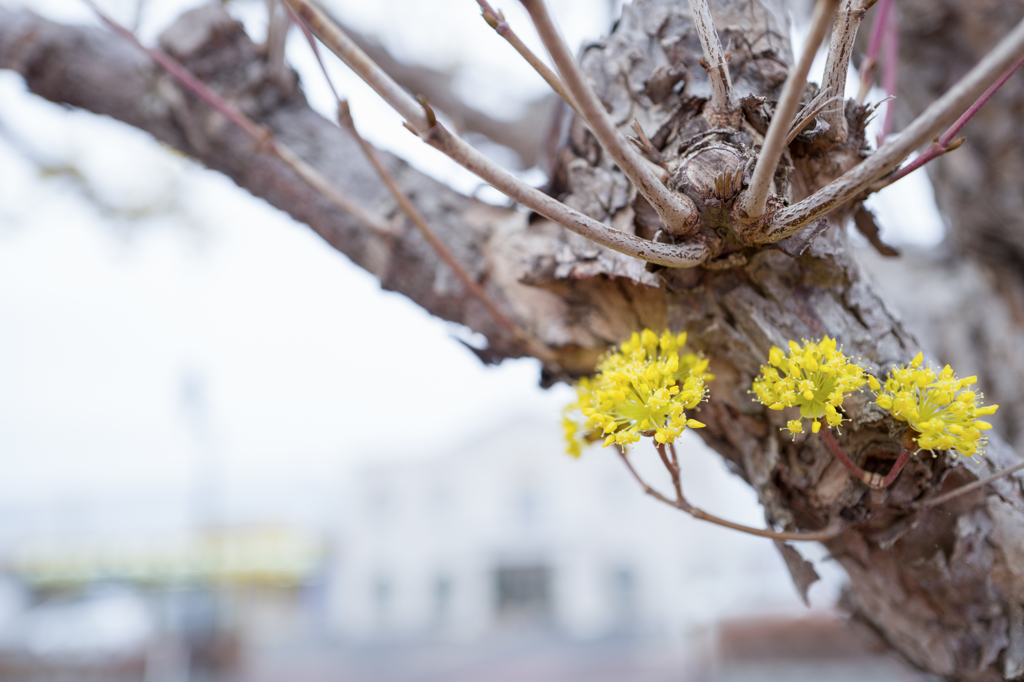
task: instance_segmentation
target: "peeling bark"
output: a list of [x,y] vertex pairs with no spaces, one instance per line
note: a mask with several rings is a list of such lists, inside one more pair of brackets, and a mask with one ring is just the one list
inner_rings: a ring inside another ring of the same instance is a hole
[[[588,372],[602,351],[640,327],[689,331],[691,343],[710,357],[715,375],[709,403],[695,416],[708,425],[700,434],[756,489],[770,521],[787,529],[820,529],[841,518],[846,532],[826,545],[852,578],[846,601],[859,622],[866,623],[916,666],[951,679],[986,681],[1019,675],[1024,663],[1024,495],[1017,479],[1004,480],[939,507],[915,512],[912,502],[1009,466],[1013,452],[996,436],[983,461],[923,457],[913,458],[892,488],[871,492],[833,459],[822,440],[808,433],[791,440],[780,431],[790,414],[768,411],[747,393],[772,344],[827,334],[840,340],[846,352],[876,371],[912,358],[919,346],[852,255],[843,230],[855,206],[829,217],[828,228],[798,257],[777,249],[747,249],[720,269],[669,270],[654,268],[583,240],[552,223],[468,199],[419,174],[392,156],[388,165],[449,248],[525,331],[552,350],[558,360],[545,367],[548,381]],[[159,73],[143,55],[101,31],[54,25],[34,16],[0,12],[0,66],[22,72],[31,90],[47,98],[114,116],[146,131],[234,179],[238,184],[310,225],[332,245],[434,314],[466,324],[488,336],[492,360],[522,353],[469,298],[410,226],[394,241],[367,233],[316,195],[284,167]],[[699,61],[701,50],[688,10],[675,0],[635,0],[609,37],[585,48],[580,61],[614,120],[625,131],[635,117],[657,147],[685,176],[687,159],[674,158],[680,148],[700,151],[711,170],[734,166],[730,136],[710,130],[697,115],[711,90]],[[165,47],[353,196],[400,224],[405,222],[348,135],[310,110],[299,92],[282,92],[240,28],[216,10],[204,9],[205,39]],[[571,206],[624,230],[650,233],[656,226],[648,206],[577,121],[569,126],[550,189]],[[781,1],[725,0],[714,6],[716,26],[733,53],[730,69],[736,94],[774,98],[791,57]],[[847,106],[852,138],[839,147],[818,146],[814,124],[793,143],[775,184],[790,187],[790,200],[799,199],[856,163],[864,152],[857,134],[863,111]],[[862,395],[847,399],[841,442],[852,458],[868,469],[885,471],[897,454],[904,432]]]

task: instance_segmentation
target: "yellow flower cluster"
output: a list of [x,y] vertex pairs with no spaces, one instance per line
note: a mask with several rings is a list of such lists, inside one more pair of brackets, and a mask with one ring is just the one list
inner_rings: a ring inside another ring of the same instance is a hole
[[976,403],[980,396],[967,388],[976,382],[976,377],[957,378],[948,365],[936,373],[930,365],[922,367],[923,356],[920,352],[908,366],[893,367],[883,386],[872,377],[869,382],[876,395],[876,403],[898,420],[906,422],[918,433],[917,442],[922,450],[954,450],[966,456],[980,453],[986,441],[981,432],[990,429],[992,425],[977,418],[992,414],[998,409],[996,405],[982,407]]
[[803,346],[790,340],[788,356],[781,348],[773,347],[769,355],[769,365],[763,365],[759,377],[753,382],[753,391],[760,402],[774,410],[781,410],[787,407],[800,406],[801,419],[789,420],[786,427],[794,435],[803,432],[802,418],[812,419],[812,432],[817,433],[820,429],[820,418],[824,416],[829,426],[838,426],[843,419],[836,408],[841,407],[845,395],[861,388],[867,381],[862,368],[854,363],[837,348],[835,339],[825,336],[819,343],[804,341]]
[[672,443],[686,427],[699,428],[705,425],[686,416],[685,410],[695,408],[706,396],[705,383],[715,378],[707,371],[708,361],[692,353],[683,353],[687,334],[674,335],[666,331],[659,337],[648,328],[635,334],[616,351],[605,356],[599,363],[595,377],[581,379],[577,387],[577,401],[566,408],[563,424],[570,454],[579,457],[581,445],[604,438],[604,446],[615,444],[622,446],[637,442],[641,436],[653,436],[658,443]]

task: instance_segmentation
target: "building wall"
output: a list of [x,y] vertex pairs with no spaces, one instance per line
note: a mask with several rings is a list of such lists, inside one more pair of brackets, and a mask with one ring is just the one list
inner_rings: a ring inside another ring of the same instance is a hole
[[[638,637],[683,638],[724,617],[802,610],[785,569],[770,542],[697,522],[643,494],[611,449],[594,448],[577,461],[563,454],[558,423],[525,418],[514,420],[452,451],[420,460],[391,461],[364,468],[351,477],[340,502],[336,560],[331,577],[330,617],[334,633],[350,642],[432,638],[465,641],[525,628],[547,628],[580,640],[626,633]],[[692,501],[729,517],[759,525],[753,494],[694,438],[681,442],[685,485]],[[638,448],[631,459],[649,482],[670,489],[654,451]]]

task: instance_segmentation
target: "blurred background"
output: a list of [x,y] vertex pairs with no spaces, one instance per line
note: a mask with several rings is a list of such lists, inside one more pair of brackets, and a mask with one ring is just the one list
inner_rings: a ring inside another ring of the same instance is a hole
[[[526,359],[486,368],[471,351],[474,333],[435,319],[380,285],[304,226],[134,129],[106,118],[60,107],[29,94],[18,76],[0,71],[0,680],[601,680],[912,680],[916,674],[872,652],[836,615],[843,574],[816,544],[798,547],[821,575],[805,606],[772,542],[707,526],[644,497],[615,458],[598,447],[576,461],[564,455],[559,420],[572,388],[539,389],[539,363]],[[445,73],[459,101],[499,122],[517,120],[546,96],[544,83],[484,24],[474,1],[332,0],[324,6],[399,62]],[[399,117],[332,59],[327,65],[365,137],[461,191],[500,204],[504,198],[404,131]],[[751,526],[764,525],[754,493],[695,437],[683,442],[688,496],[697,505]],[[890,244],[936,244],[944,232],[923,173],[902,182],[899,205],[885,191],[872,199]],[[202,0],[107,0],[101,5],[150,44],[180,14]],[[576,47],[607,32],[622,4],[562,0],[550,3],[563,31]],[[286,51],[312,104],[330,118],[335,105],[308,47],[293,30]],[[4,8],[27,8],[64,23],[98,23],[77,0],[0,0]],[[536,159],[470,131],[470,140],[535,185],[546,181]],[[234,0],[224,5],[258,41],[267,33],[264,0]],[[500,6],[529,45],[542,52],[517,1]],[[637,455],[638,467],[659,482],[654,451]],[[803,15],[794,7],[796,41]]]

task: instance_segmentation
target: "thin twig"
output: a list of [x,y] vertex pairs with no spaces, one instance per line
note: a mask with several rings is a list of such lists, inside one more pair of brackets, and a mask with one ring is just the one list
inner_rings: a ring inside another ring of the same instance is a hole
[[302,22],[365,82],[396,110],[417,133],[421,133],[430,127],[426,113],[421,105],[392,79],[380,69],[374,61],[329,17],[320,9],[307,0],[281,0],[289,5]]
[[727,113],[736,110],[728,64],[709,7],[707,0],[688,0],[696,30],[700,40],[706,65],[702,65],[708,73],[712,89],[711,108],[715,113]]
[[964,142],[964,138],[955,138],[966,124],[1002,86],[1024,62],[1023,55],[994,83],[985,92],[970,108],[956,120],[952,126],[910,163],[900,169],[885,181],[884,187],[895,182],[939,156],[956,149]]
[[861,83],[857,98],[858,104],[862,104],[874,81],[874,75],[877,64],[877,59],[881,49],[886,24],[893,4],[893,0],[879,0],[873,23],[869,41],[869,47],[860,68],[860,77]]
[[660,168],[663,173],[667,169],[666,165],[661,153],[653,144],[644,131],[638,120],[635,117],[631,126],[637,136],[628,138],[646,158]]
[[674,245],[653,242],[609,227],[565,205],[524,182],[499,166],[449,131],[437,121],[430,107],[415,101],[357,47],[347,35],[327,16],[307,0],[285,0],[317,37],[405,118],[409,128],[428,143],[515,201],[572,231],[611,249],[642,260],[672,267],[693,267],[703,264],[710,254],[709,246],[697,241]]
[[511,28],[501,11],[494,10],[486,0],[477,0],[482,12],[482,16],[488,25],[511,45],[549,85],[552,89],[558,95],[583,118],[572,96],[556,73],[551,69],[534,53],[529,49]]
[[430,227],[422,214],[381,161],[376,151],[359,133],[352,118],[347,101],[341,100],[338,104],[338,120],[356,140],[366,156],[403,211],[411,220],[431,247],[456,275],[467,291],[481,302],[499,325],[516,340],[524,340],[522,332],[496,305],[478,282],[474,280]]
[[797,111],[804,89],[810,67],[827,30],[832,16],[839,0],[817,0],[812,17],[810,31],[798,62],[790,71],[764,140],[748,189],[739,199],[737,203],[741,213],[751,222],[758,220],[764,212],[773,178],[783,152],[793,118]]
[[828,108],[823,115],[823,119],[830,127],[828,135],[831,140],[837,143],[845,141],[848,136],[848,127],[843,104],[847,77],[854,45],[859,26],[866,12],[862,0],[841,0],[841,4],[835,16],[824,75],[822,91],[833,98],[838,98],[839,102],[838,106]]
[[686,236],[693,232],[699,219],[696,207],[688,197],[674,193],[664,185],[658,176],[618,130],[604,106],[590,87],[556,28],[543,0],[522,0],[563,81],[575,100],[582,116],[602,146],[656,211],[664,224],[666,231],[676,236]]
[[382,219],[369,213],[337,189],[332,182],[288,147],[274,138],[270,130],[255,123],[196,77],[183,66],[164,52],[144,46],[132,32],[109,17],[90,0],[83,0],[110,28],[130,41],[186,88],[232,122],[247,134],[263,148],[272,152],[315,190],[368,229],[381,234],[392,236],[396,234],[395,228]]
[[641,478],[632,465],[626,453],[620,446],[616,445],[616,449],[628,469],[645,493],[664,503],[687,513],[697,519],[748,534],[777,540],[792,541],[825,541],[836,537],[843,532],[844,526],[841,520],[837,520],[825,529],[819,531],[799,532],[777,531],[766,529],[759,529],[732,522],[713,515],[691,505],[681,497],[677,501],[673,501],[651,487]]
[[892,132],[894,119],[899,57],[898,9],[893,8],[886,23],[883,39],[884,44],[883,85],[888,101],[881,131],[878,137],[877,145],[881,146]]
[[1024,462],[1020,462],[1014,466],[992,475],[957,488],[951,491],[933,498],[923,500],[913,506],[920,508],[928,508],[943,504],[955,498],[988,485],[1000,479],[1013,474],[1020,470],[1024,469]]
[[527,347],[534,356],[546,362],[553,363],[556,357],[546,347],[523,333],[494,303],[480,284],[470,276],[446,246],[429,226],[425,218],[380,159],[375,148],[359,133],[352,116],[348,102],[340,97],[321,57],[315,38],[287,4],[287,12],[303,33],[315,56],[327,83],[336,100],[338,123],[348,130],[404,212],[439,256],[457,276],[467,291],[481,302],[499,325],[516,341]]
[[792,127],[787,138],[786,143],[787,147],[814,118],[826,108],[837,101],[843,99],[840,97],[832,97],[823,101],[819,104],[816,98],[810,102],[804,108],[808,113],[801,113],[800,117]]
[[935,101],[909,126],[895,139],[882,147],[860,164],[809,197],[778,212],[771,224],[759,239],[759,243],[773,243],[788,236],[854,198],[899,164],[914,150],[926,141],[931,139],[963,112],[1001,75],[1014,63],[1024,55],[1024,21],[1022,21],[973,68],[945,94]]

